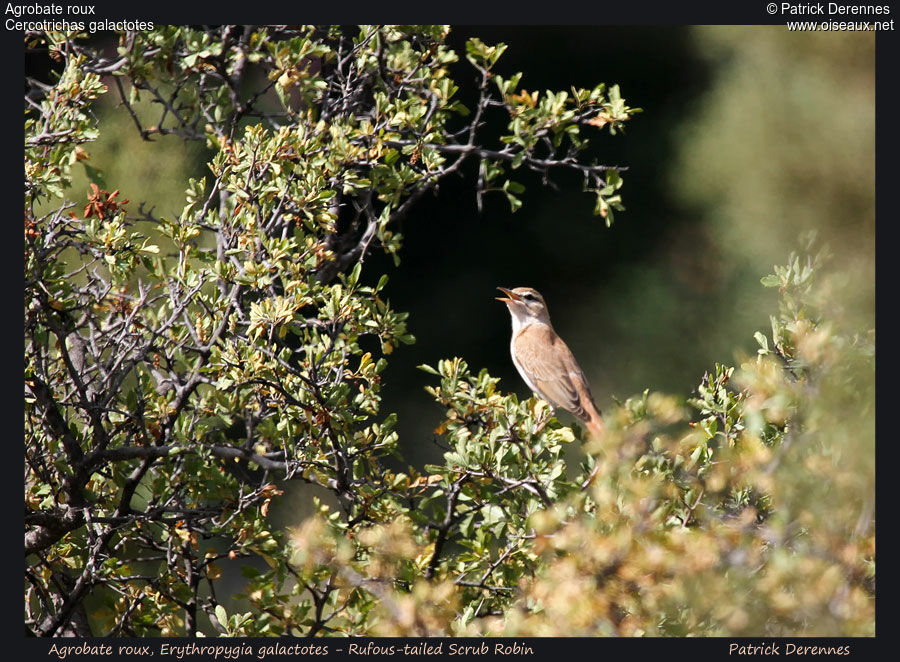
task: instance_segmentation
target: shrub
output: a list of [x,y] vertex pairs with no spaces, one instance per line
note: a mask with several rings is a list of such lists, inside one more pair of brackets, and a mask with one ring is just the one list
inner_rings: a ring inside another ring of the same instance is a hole
[[[816,259],[796,255],[762,282],[783,292],[770,336],[758,334],[759,353],[738,367],[715,366],[689,401],[648,391],[607,412],[609,434],[586,445],[582,466],[568,467],[563,450],[583,435],[557,420],[545,402],[499,392],[496,379],[456,357],[421,367],[435,379],[429,391],[446,416],[434,433],[445,448],[443,463],[400,472],[388,468],[387,457],[399,457],[396,415],[381,412],[381,376],[391,352],[414,339],[385,296],[387,277],[364,270],[364,260],[376,246],[399,260],[402,239],[396,224],[443,180],[477,164],[476,196],[500,192],[515,210],[523,203],[514,170],[579,172],[607,224],[621,207],[619,170],[583,161],[592,131],[619,129],[632,113],[615,86],[537,94],[520,88],[521,73],[504,79],[494,68],[505,47],[469,40],[465,54],[480,82],[472,109],[462,106],[447,67],[456,60],[443,27],[283,28],[202,29],[172,27],[122,36],[113,57],[73,34],[50,33],[27,38],[59,64],[52,83],[31,82],[26,116],[25,273],[25,624],[33,635],[223,635],[722,634],[872,634],[874,601],[873,443],[874,337],[849,327],[829,304],[836,280]],[[145,139],[174,134],[213,149],[208,177],[189,181],[181,215],[160,216],[95,180],[87,205],[78,209],[64,197],[76,164],[91,159],[83,145],[99,136],[93,104],[113,88]],[[289,479],[315,485],[334,498],[287,533],[273,529],[267,512]],[[219,589],[227,562],[261,558],[266,565],[244,565],[246,611],[234,610]],[[480,132],[483,114],[497,107],[508,114],[507,132],[488,145]],[[148,97],[160,114],[150,121],[141,115]]]

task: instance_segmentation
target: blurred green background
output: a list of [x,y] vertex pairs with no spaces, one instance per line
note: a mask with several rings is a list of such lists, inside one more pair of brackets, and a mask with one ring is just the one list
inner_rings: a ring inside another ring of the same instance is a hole
[[[512,214],[504,197],[486,198],[482,215],[475,209],[474,171],[442,184],[438,196],[424,200],[399,228],[405,237],[399,268],[378,253],[366,260],[364,275],[374,283],[382,272],[391,276],[387,291],[394,309],[410,312],[409,326],[418,341],[391,354],[386,372],[382,413],[398,412],[405,460],[417,468],[441,456],[432,431],[443,415],[422,388],[434,380],[415,366],[455,355],[502,378],[501,389],[530,396],[509,358],[510,321],[505,307],[494,300],[496,286],[533,286],[545,294],[556,329],[573,350],[586,373],[600,409],[648,388],[689,396],[706,369],[755,353],[754,330],[769,331],[768,315],[776,311],[777,292],[764,289],[758,281],[799,245],[799,234],[815,229],[849,275],[843,303],[850,324],[874,328],[874,159],[875,43],[873,33],[793,33],[781,27],[455,27],[448,40],[460,55],[469,36],[509,44],[497,70],[503,75],[524,71],[521,86],[530,91],[618,83],[628,104],[645,109],[627,124],[625,135],[598,137],[594,154],[601,163],[625,166],[624,206],[610,229],[592,213],[594,201],[577,178],[556,177],[557,192],[525,174],[516,178],[527,187],[522,210]],[[88,146],[90,166],[100,169],[108,190],[121,189],[120,197],[154,206],[156,215],[180,214],[187,177],[206,176],[207,149],[171,136],[144,143],[112,90],[100,108],[101,140]],[[452,71],[464,102],[474,94],[474,69],[462,58]],[[502,132],[508,117],[488,117],[487,136]],[[73,197],[87,194],[87,176],[74,184]]]

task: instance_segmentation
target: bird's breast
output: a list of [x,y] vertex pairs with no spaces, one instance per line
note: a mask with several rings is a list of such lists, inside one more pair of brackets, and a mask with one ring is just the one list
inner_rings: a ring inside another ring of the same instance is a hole
[[531,372],[522,362],[518,357],[517,342],[528,341],[523,336],[535,330],[532,324],[522,325],[518,326],[514,324],[513,332],[510,344],[510,352],[512,360],[519,374],[533,392],[538,394],[542,398],[547,399],[536,384]]

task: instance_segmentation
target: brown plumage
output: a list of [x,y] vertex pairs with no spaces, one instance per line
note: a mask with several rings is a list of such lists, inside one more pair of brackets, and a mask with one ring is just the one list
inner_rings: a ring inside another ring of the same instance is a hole
[[560,407],[570,412],[585,424],[590,435],[595,438],[602,436],[604,429],[603,421],[595,404],[585,377],[569,348],[553,329],[543,297],[533,288],[521,287],[510,290],[498,288],[508,296],[497,299],[505,302],[511,314],[513,330],[510,348],[513,361],[519,373],[528,386],[539,396],[555,408]]

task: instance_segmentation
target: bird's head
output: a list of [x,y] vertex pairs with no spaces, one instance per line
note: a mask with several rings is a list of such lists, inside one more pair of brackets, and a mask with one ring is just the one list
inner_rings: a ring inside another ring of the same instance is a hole
[[497,297],[498,301],[504,302],[515,320],[522,324],[534,322],[542,322],[550,325],[549,313],[544,299],[540,293],[529,287],[519,287],[511,290],[501,287],[497,287],[507,296]]

